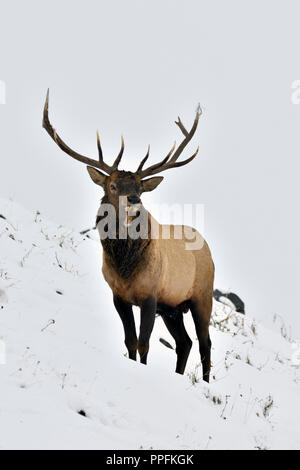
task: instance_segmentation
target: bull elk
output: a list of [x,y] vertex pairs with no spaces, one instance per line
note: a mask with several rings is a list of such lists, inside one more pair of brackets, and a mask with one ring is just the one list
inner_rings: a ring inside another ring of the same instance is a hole
[[[184,326],[183,314],[190,310],[193,318],[198,339],[203,371],[203,379],[209,382],[211,343],[209,333],[209,325],[212,307],[214,271],[214,266],[208,244],[203,240],[201,248],[186,250],[186,238],[175,237],[176,226],[161,225],[147,212],[149,224],[146,237],[133,238],[129,236],[125,239],[120,237],[120,221],[117,216],[117,227],[116,238],[100,237],[103,248],[103,263],[102,272],[113,293],[113,302],[123,324],[125,336],[125,342],[130,359],[136,360],[138,350],[141,363],[146,364],[150,337],[153,329],[156,313],[160,313],[168,330],[175,340],[177,357],[176,372],[183,374],[191,348],[192,342]],[[124,171],[117,169],[124,151],[124,142],[122,136],[120,152],[111,167],[104,160],[98,132],[97,131],[98,160],[92,159],[76,152],[66,145],[53,128],[48,118],[49,93],[48,89],[43,116],[43,126],[50,136],[63,151],[75,159],[88,165],[87,169],[92,180],[104,190],[100,208],[105,204],[111,204],[119,215],[121,196],[126,197],[127,208],[143,208],[140,197],[143,192],[154,190],[164,179],[160,176],[146,178],[172,168],[180,167],[189,163],[196,157],[198,150],[189,158],[182,161],[177,160],[195,133],[201,113],[200,106],[197,110],[196,116],[190,131],[186,130],[180,118],[175,122],[185,137],[175,151],[175,144],[167,155],[160,162],[144,168],[149,155],[149,150],[137,168],[136,172]],[[141,315],[139,337],[137,337],[132,307],[139,306]],[[156,222],[159,236],[151,237],[151,230]],[[171,236],[167,239],[162,236],[162,231],[167,228]],[[135,219],[128,216],[127,221],[129,225]],[[191,229],[196,236],[201,236],[195,229]],[[103,219],[98,215],[96,224]],[[186,226],[179,226],[184,230]]]

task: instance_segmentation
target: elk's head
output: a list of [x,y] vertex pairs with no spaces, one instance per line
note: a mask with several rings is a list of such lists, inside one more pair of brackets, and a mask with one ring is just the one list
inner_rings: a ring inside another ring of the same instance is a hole
[[75,159],[87,164],[87,169],[93,182],[102,187],[105,193],[105,200],[117,207],[121,196],[126,196],[128,205],[137,205],[141,204],[140,196],[144,192],[151,191],[157,187],[164,178],[160,176],[147,178],[168,169],[182,166],[188,163],[194,159],[198,152],[198,147],[194,154],[188,159],[177,162],[178,158],[195,133],[198,123],[199,118],[202,112],[200,106],[198,106],[195,119],[191,130],[188,132],[182,123],[179,117],[176,123],[184,135],[184,139],[177,148],[175,143],[165,158],[158,163],[152,165],[147,168],[143,167],[149,156],[150,147],[135,172],[121,171],[117,168],[120,162],[124,151],[124,141],[122,136],[121,143],[121,148],[117,157],[111,166],[104,162],[102,149],[98,132],[97,133],[98,161],[77,153],[67,146],[57,133],[50,123],[48,115],[49,97],[49,90],[48,90],[44,108],[43,121],[43,126],[50,136],[63,151]]
[[118,206],[121,197],[126,200],[128,206],[141,205],[141,194],[147,191],[151,191],[156,188],[163,179],[163,177],[155,177],[144,180],[141,179],[140,175],[134,172],[115,170],[110,175],[106,175],[93,167],[89,166],[87,168],[92,181],[103,188],[105,195],[104,199],[116,207]]

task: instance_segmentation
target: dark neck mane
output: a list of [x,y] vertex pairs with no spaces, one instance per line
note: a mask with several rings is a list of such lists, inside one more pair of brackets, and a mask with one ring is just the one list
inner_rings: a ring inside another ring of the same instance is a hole
[[[146,252],[151,242],[151,238],[150,233],[151,229],[149,223],[148,232],[148,238],[144,239],[140,238],[132,239],[128,235],[126,239],[119,239],[119,232],[118,228],[119,224],[118,213],[117,216],[117,220],[116,239],[107,238],[101,240],[103,248],[110,261],[111,265],[122,278],[127,279],[132,275],[138,272],[146,262]],[[108,202],[105,195],[100,203],[106,203]],[[101,216],[97,216],[96,226],[101,219]]]

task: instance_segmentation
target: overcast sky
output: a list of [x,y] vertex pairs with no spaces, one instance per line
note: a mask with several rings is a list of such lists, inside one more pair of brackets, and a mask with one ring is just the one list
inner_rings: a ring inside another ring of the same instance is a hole
[[245,300],[247,312],[260,318],[273,313],[282,314],[294,328],[294,336],[300,336],[299,293],[299,248],[300,230],[298,210],[299,192],[299,140],[300,106],[291,102],[292,83],[300,78],[299,46],[300,42],[300,4],[296,1],[255,1],[99,0],[0,1],[0,79],[6,82],[6,105],[0,105],[0,153],[1,157],[0,196],[9,197],[29,208],[38,209],[57,223],[80,229],[93,225],[101,193],[91,181],[84,166],[62,153],[41,127],[42,111],[46,90],[50,86],[50,119],[60,135],[77,151],[92,157],[97,156],[95,131],[99,128],[105,157],[111,163],[119,150],[121,133],[126,139],[122,169],[134,170],[151,142],[152,163],[165,156],[175,139],[179,142],[182,137],[174,122],[179,113],[185,125],[191,125],[197,103],[201,103],[203,111],[195,137],[183,157],[189,156],[199,143],[200,149],[198,157],[186,167],[167,171],[163,184],[145,200],[157,203],[202,203],[205,207],[205,236],[211,248],[216,267],[216,287],[233,290]]

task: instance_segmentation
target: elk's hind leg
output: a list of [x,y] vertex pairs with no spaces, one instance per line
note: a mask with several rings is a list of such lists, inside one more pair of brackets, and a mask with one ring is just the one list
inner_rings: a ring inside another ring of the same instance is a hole
[[180,374],[184,374],[184,372],[188,358],[192,345],[192,341],[189,336],[185,328],[183,319],[183,315],[181,312],[177,312],[173,315],[163,314],[162,315],[163,320],[168,330],[173,337],[176,343],[176,351],[177,357],[176,372]]
[[191,301],[191,311],[193,318],[195,324],[196,332],[199,342],[199,346],[202,365],[203,373],[203,380],[209,383],[209,377],[211,365],[211,342],[209,334],[209,325],[212,307],[212,299],[208,299],[204,301]]
[[114,296],[114,304],[117,311],[118,312],[123,324],[125,336],[125,344],[128,350],[129,358],[136,361],[137,347],[137,339],[135,323],[132,309],[131,305],[125,302],[118,296]]

